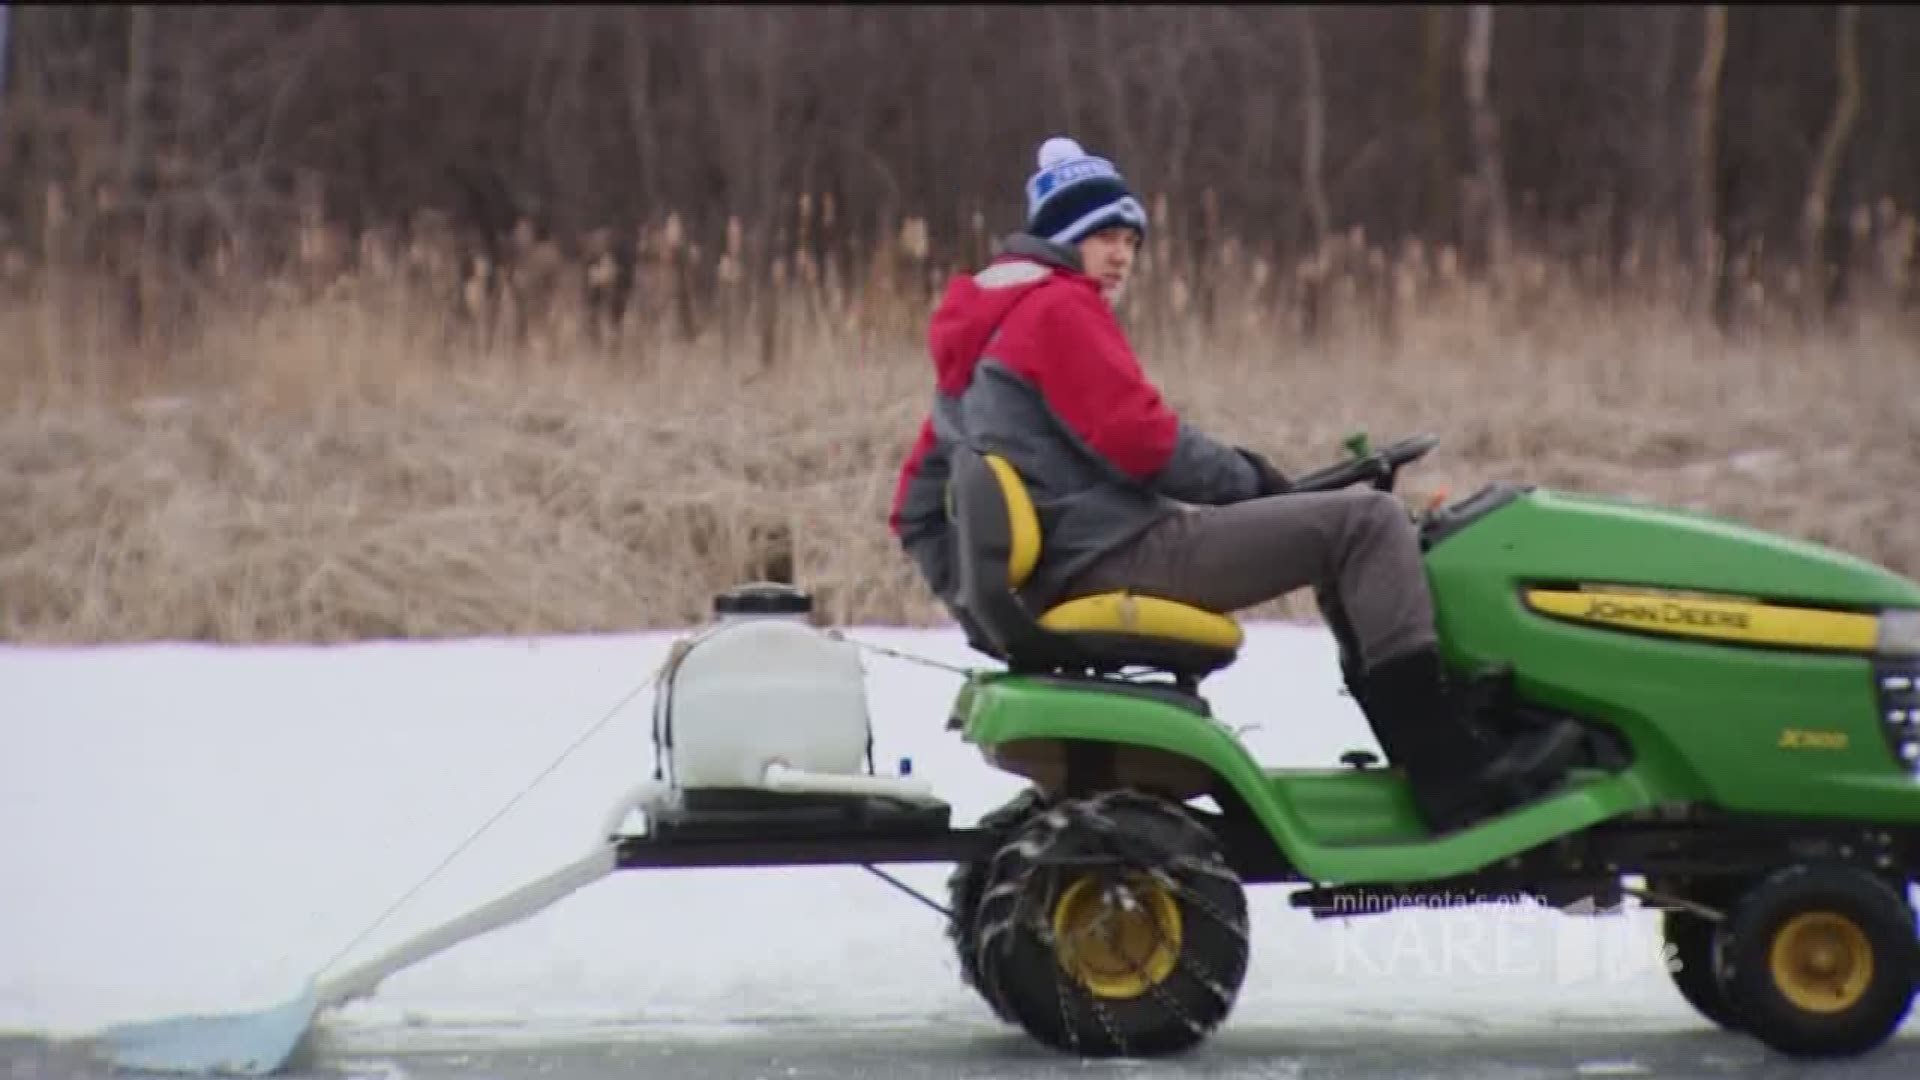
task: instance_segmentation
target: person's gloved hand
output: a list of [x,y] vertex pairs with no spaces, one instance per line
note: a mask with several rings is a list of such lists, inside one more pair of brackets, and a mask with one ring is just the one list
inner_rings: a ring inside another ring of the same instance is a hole
[[1257,452],[1244,447],[1236,447],[1237,452],[1247,461],[1258,477],[1258,498],[1289,493],[1294,489],[1291,481],[1268,461],[1265,457]]

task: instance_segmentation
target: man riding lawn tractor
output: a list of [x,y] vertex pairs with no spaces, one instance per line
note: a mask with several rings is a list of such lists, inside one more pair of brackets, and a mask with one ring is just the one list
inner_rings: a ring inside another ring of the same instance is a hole
[[1405,772],[1415,806],[1434,833],[1450,832],[1507,807],[1513,791],[1551,779],[1567,767],[1582,737],[1574,723],[1556,724],[1502,744],[1476,726],[1471,693],[1451,685],[1441,664],[1417,535],[1403,505],[1391,494],[1368,488],[1300,493],[1259,453],[1217,441],[1176,416],[1144,374],[1113,312],[1131,273],[1148,218],[1115,166],[1068,139],[1052,137],[1040,147],[1039,168],[1026,185],[1028,220],[989,267],[953,280],[932,318],[928,337],[937,381],[933,405],[900,472],[889,525],[928,583],[980,646],[985,641],[957,598],[956,539],[947,492],[956,446],[991,455],[1012,468],[1031,501],[1043,543],[1017,598],[1030,613],[1051,613],[1076,600],[1114,592],[1223,615],[1311,586],[1344,617],[1357,647],[1348,683],[1387,757]]
[[[1676,991],[1708,1021],[1796,1057],[1858,1056],[1884,1044],[1906,1023],[1920,979],[1912,889],[1920,880],[1920,583],[1849,554],[1704,514],[1504,482],[1412,519],[1391,492],[1398,472],[1433,449],[1433,435],[1405,439],[1289,481],[1256,453],[1219,443],[1180,421],[1141,372],[1110,307],[1125,287],[1147,218],[1111,164],[1056,138],[1028,186],[1029,221],[990,266],[952,283],[931,321],[934,403],[900,476],[890,523],[906,551],[979,648],[1005,669],[968,669],[946,712],[949,730],[1030,787],[963,829],[925,778],[878,773],[859,643],[812,623],[809,596],[762,582],[716,596],[714,623],[675,644],[653,684],[655,779],[622,795],[587,856],[345,971],[316,977],[282,1006],[232,1017],[170,1017],[102,1032],[116,1065],[144,1070],[272,1072],[291,1056],[318,1012],[368,995],[387,976],[472,936],[523,918],[615,870],[730,866],[863,866],[900,862],[949,862],[947,926],[963,982],[1043,1044],[1088,1057],[1152,1057],[1192,1048],[1229,1015],[1249,966],[1248,885],[1298,884],[1288,903],[1321,918],[1526,900],[1577,915],[1618,908],[1630,896],[1659,913]],[[1310,585],[1318,593],[1349,684],[1397,772],[1366,767],[1272,769],[1253,757],[1197,690],[1200,680],[1233,660],[1244,638],[1229,613]],[[1490,677],[1451,688],[1441,658]]]

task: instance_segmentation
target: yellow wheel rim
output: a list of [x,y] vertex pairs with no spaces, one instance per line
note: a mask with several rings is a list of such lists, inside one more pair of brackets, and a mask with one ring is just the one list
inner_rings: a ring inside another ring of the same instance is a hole
[[1874,973],[1873,950],[1865,933],[1853,920],[1837,913],[1821,911],[1798,914],[1775,933],[1770,951],[1770,967],[1776,987],[1795,1007],[1810,1012],[1826,1014],[1841,1012],[1857,1005],[1865,994]]
[[1136,874],[1121,882],[1086,873],[1073,881],[1062,893],[1054,906],[1052,922],[1056,956],[1062,969],[1095,996],[1112,999],[1135,998],[1165,980],[1176,967],[1182,943],[1183,926],[1179,907],[1170,892],[1153,878]]

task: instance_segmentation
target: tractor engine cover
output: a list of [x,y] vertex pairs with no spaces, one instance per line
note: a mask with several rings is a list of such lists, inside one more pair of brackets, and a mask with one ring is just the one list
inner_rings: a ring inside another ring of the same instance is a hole
[[675,663],[656,700],[655,737],[675,788],[741,790],[765,787],[768,767],[776,764],[814,774],[861,775],[871,736],[863,667],[856,648],[810,625],[811,597],[791,586],[759,582],[728,591],[715,598],[716,623]]

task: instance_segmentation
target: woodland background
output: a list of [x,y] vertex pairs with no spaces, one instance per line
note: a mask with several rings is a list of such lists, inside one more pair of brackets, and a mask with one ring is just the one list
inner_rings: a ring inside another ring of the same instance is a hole
[[1413,481],[1457,494],[1497,478],[1643,497],[1720,513],[1920,572],[1910,481],[1920,457],[1920,291],[1914,284],[1920,180],[1920,15],[1898,6],[780,7],[14,6],[0,12],[0,638],[32,640],[309,640],[590,630],[684,624],[716,590],[750,576],[794,577],[838,620],[926,623],[941,616],[884,529],[894,474],[932,390],[922,344],[927,313],[948,275],[974,269],[1022,218],[1021,188],[1042,138],[1065,133],[1115,160],[1154,213],[1139,283],[1122,313],[1150,373],[1189,418],[1303,471],[1326,461],[1347,429],[1437,431],[1447,441]]

